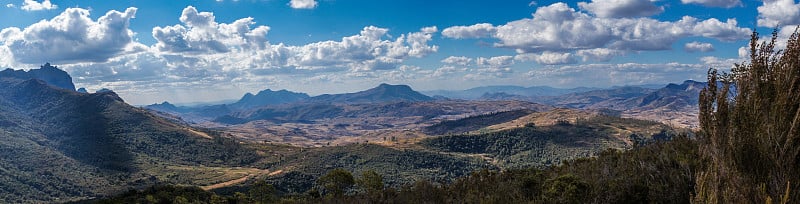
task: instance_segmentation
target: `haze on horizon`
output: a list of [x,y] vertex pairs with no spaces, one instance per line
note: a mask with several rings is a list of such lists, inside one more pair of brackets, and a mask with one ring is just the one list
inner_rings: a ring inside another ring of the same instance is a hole
[[148,104],[164,101],[179,103],[233,99],[268,88],[275,90],[284,89],[312,94],[352,92],[371,88],[381,83],[408,84],[416,90],[463,89],[487,85],[552,86],[561,88],[674,83],[689,79],[704,81],[708,67],[725,68],[743,60],[752,27],[765,34],[778,25],[783,40],[800,22],[800,3],[790,0],[749,1],[733,0],[684,0],[652,1],[648,0],[536,1],[481,1],[437,2],[413,0],[371,1],[288,0],[276,1],[247,0],[153,1],[95,1],[91,2],[69,1],[0,0],[0,64],[2,68],[30,69],[49,62],[67,71],[74,79],[75,85],[92,91],[104,88],[112,89],[131,104]]

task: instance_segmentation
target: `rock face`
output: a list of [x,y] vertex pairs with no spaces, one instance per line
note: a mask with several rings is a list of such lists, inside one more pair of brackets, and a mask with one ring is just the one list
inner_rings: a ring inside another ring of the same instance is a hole
[[23,79],[21,80],[34,79],[38,79],[43,81],[52,86],[64,89],[75,91],[75,87],[73,83],[70,75],[66,72],[48,63],[46,63],[39,68],[41,69],[32,69],[28,71],[20,70],[7,69],[0,72],[0,78],[5,77]]
[[309,98],[308,94],[293,92],[285,90],[274,91],[270,89],[266,89],[259,92],[255,95],[249,93],[245,94],[238,102],[229,105],[232,107],[242,109],[246,109],[268,105],[272,105],[290,103],[298,101]]

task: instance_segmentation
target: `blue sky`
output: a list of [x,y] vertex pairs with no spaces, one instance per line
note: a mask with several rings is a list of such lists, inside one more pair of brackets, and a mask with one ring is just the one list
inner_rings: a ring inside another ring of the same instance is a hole
[[800,22],[800,4],[794,0],[657,0],[517,1],[466,0],[462,1],[375,0],[286,0],[98,1],[66,1],[0,0],[0,67],[30,69],[49,61],[71,73],[77,86],[92,90],[111,88],[132,104],[147,104],[166,100],[179,103],[233,99],[246,93],[266,89],[285,89],[313,94],[351,92],[373,87],[381,83],[408,84],[417,90],[462,89],[488,85],[503,85],[571,87],[587,86],[592,87],[679,82],[688,79],[703,80],[708,67],[728,68],[735,62],[741,62],[752,28],[764,34],[781,25],[781,36],[786,37]]

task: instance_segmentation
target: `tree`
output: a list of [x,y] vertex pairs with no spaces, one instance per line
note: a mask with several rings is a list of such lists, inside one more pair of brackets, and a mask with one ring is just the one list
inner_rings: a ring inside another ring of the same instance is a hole
[[384,189],[384,185],[382,176],[373,170],[368,170],[363,172],[362,173],[361,178],[357,181],[359,186],[366,190],[368,194],[372,195],[378,193]]
[[271,184],[267,184],[265,180],[258,180],[252,187],[249,192],[249,195],[251,199],[255,200],[256,203],[269,203],[273,201],[274,200],[274,196],[273,195],[275,191],[275,189]]
[[544,185],[543,194],[548,203],[586,203],[590,187],[589,185],[582,181],[578,177],[571,174],[559,176],[553,179],[547,180]]
[[339,168],[338,168],[329,172],[318,179],[317,183],[324,188],[326,193],[335,197],[342,197],[347,189],[354,185],[355,181],[352,175],[349,171]]
[[759,43],[758,34],[754,32],[751,37],[749,62],[735,65],[730,74],[725,73],[719,74],[714,68],[708,71],[708,87],[701,92],[699,105],[700,109],[700,155],[706,161],[705,169],[697,174],[696,195],[694,201],[704,203],[770,203],[776,201],[783,203],[800,201],[800,176],[800,102],[800,46],[797,29],[788,40],[786,49],[776,52],[777,29],[773,34],[771,40]]

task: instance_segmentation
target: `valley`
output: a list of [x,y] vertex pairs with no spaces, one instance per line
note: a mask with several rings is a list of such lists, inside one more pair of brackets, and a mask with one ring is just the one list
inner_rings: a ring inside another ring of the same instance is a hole
[[[54,86],[34,75],[6,71],[0,72],[2,113],[1,123],[4,172],[3,202],[51,201],[56,200],[72,201],[112,196],[129,188],[140,189],[156,185],[197,186],[204,190],[223,193],[250,186],[256,181],[265,180],[285,194],[302,193],[314,187],[316,178],[333,169],[346,169],[355,173],[374,171],[384,176],[384,183],[391,187],[408,186],[419,180],[450,182],[481,169],[502,170],[549,167],[580,158],[594,157],[609,149],[628,150],[640,145],[666,140],[686,131],[681,126],[637,119],[646,113],[661,117],[669,113],[681,116],[691,100],[697,84],[671,85],[661,89],[630,88],[592,89],[587,92],[565,91],[563,95],[555,94],[514,98],[456,99],[426,96],[404,85],[383,84],[361,92],[315,96],[283,90],[273,91],[268,89],[255,94],[247,94],[235,103],[191,107],[175,106],[167,102],[141,107],[129,106],[112,91],[89,93],[76,92],[73,86]],[[68,79],[68,75],[48,66],[53,78]],[[48,155],[44,157],[23,156],[35,154]],[[503,98],[509,94],[494,94]],[[664,99],[675,103],[663,103]]]

